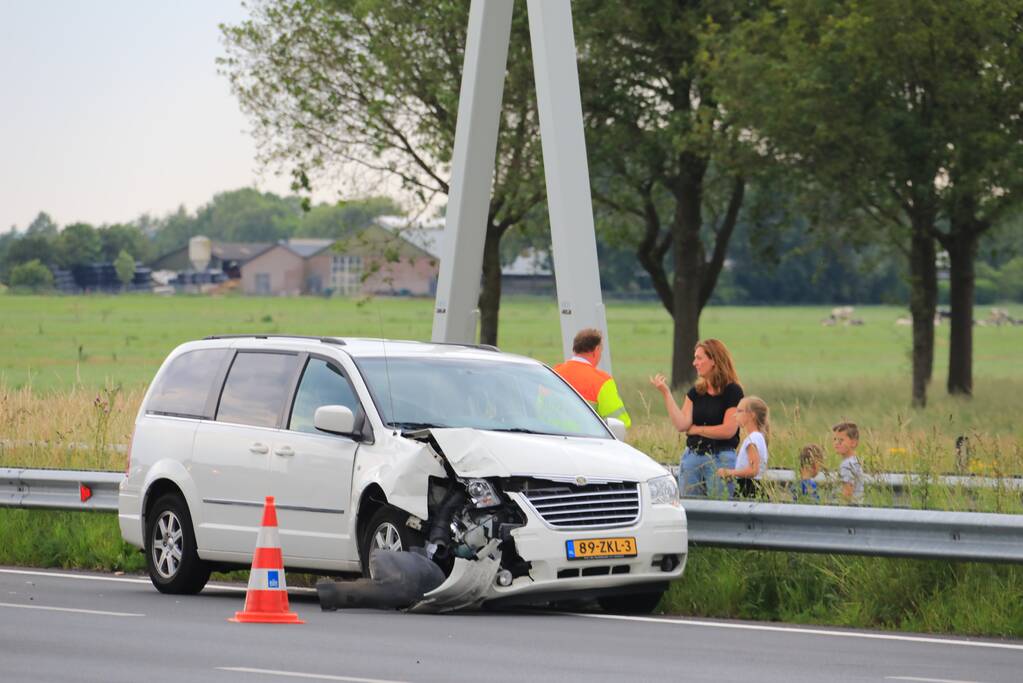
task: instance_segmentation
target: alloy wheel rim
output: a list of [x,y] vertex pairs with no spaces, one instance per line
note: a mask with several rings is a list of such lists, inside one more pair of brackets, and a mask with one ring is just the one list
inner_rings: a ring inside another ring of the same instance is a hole
[[153,562],[157,572],[163,579],[172,579],[178,572],[182,559],[183,537],[180,521],[174,512],[166,510],[161,513],[156,523],[153,534],[152,548]]
[[396,526],[389,522],[384,522],[378,526],[373,536],[373,540],[371,546],[371,551],[380,549],[384,550],[399,551],[403,549],[400,535]]

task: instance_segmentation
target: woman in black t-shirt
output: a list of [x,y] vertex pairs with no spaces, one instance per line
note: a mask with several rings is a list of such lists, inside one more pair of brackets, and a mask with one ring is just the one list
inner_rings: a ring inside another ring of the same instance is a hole
[[715,474],[718,468],[734,469],[738,442],[738,426],[735,416],[735,410],[744,395],[730,354],[724,344],[716,339],[706,339],[695,346],[693,364],[699,378],[687,394],[682,407],[678,407],[662,374],[656,375],[649,381],[662,393],[673,427],[687,434],[686,448],[681,457],[679,477],[680,492],[684,496],[692,496],[731,497],[734,485],[731,481],[725,482]]

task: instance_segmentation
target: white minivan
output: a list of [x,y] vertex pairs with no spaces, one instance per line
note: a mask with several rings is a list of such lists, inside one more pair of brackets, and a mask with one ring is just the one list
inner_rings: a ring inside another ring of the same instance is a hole
[[422,545],[449,578],[423,600],[440,609],[593,596],[609,611],[652,611],[671,580],[681,576],[687,555],[686,521],[675,480],[665,468],[614,436],[621,423],[605,424],[570,386],[543,363],[488,347],[369,339],[267,335],[218,336],[183,344],[168,356],[148,389],[135,423],[126,478],[119,491],[119,523],[124,539],[144,550],[152,582],[162,593],[200,592],[213,569],[248,567],[251,562],[266,496],[274,495],[284,562],[287,569],[334,574],[367,573],[369,552],[377,548],[400,550]]

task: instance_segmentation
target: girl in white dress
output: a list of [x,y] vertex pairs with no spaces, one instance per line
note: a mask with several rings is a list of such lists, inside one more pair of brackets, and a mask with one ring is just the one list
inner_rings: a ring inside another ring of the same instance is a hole
[[736,483],[735,489],[737,497],[748,498],[759,497],[761,490],[761,478],[766,471],[768,460],[768,443],[770,431],[768,405],[757,396],[747,396],[740,401],[736,410],[736,419],[741,429],[746,435],[737,452],[735,468],[722,468],[717,470],[718,476],[724,478],[734,478]]

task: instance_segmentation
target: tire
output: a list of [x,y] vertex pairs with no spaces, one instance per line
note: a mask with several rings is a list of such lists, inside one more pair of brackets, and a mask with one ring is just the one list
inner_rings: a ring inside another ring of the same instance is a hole
[[153,584],[160,592],[170,594],[196,594],[202,590],[210,576],[210,566],[198,557],[191,518],[187,506],[178,494],[168,494],[158,498],[147,515],[145,553],[148,572]]
[[360,540],[359,547],[363,576],[370,578],[369,563],[370,553],[376,549],[386,549],[398,551],[408,550],[412,547],[425,545],[425,539],[422,533],[407,526],[406,522],[411,515],[392,506],[386,505],[376,511],[370,519]]
[[623,614],[651,614],[656,609],[665,591],[633,594],[606,596],[598,598],[598,603],[605,612]]

